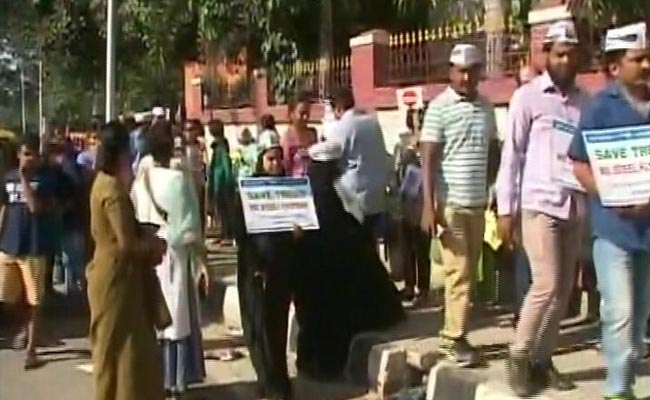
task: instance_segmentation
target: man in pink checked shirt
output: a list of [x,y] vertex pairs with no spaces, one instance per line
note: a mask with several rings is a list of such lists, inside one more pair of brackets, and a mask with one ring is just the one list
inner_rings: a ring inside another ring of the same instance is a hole
[[551,359],[559,333],[559,324],[566,311],[574,283],[575,270],[579,255],[585,211],[584,199],[566,156],[573,134],[577,128],[581,112],[590,99],[575,83],[578,59],[578,41],[572,21],[561,21],[552,25],[545,36],[544,47],[547,57],[547,71],[516,91],[510,103],[509,124],[496,185],[500,233],[505,242],[511,242],[521,227],[521,243],[530,261],[532,276],[532,284],[523,303],[519,321],[508,361],[509,382],[514,392],[521,397],[528,397],[548,386],[558,390],[572,390],[576,385],[556,370]]

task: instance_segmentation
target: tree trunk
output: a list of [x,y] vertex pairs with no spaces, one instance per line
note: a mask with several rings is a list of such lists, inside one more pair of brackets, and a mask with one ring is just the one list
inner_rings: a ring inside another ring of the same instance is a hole
[[100,90],[98,86],[94,84],[93,86],[92,95],[92,101],[91,108],[92,106],[91,112],[93,117],[103,115],[102,109],[103,97]]
[[332,17],[332,0],[321,0],[320,21],[320,53],[318,95],[322,99],[330,94],[332,84],[331,63],[333,48]]
[[486,59],[486,71],[489,76],[500,76],[503,72],[504,48],[506,8],[502,0],[484,0],[484,27],[486,35],[486,47],[485,51]]

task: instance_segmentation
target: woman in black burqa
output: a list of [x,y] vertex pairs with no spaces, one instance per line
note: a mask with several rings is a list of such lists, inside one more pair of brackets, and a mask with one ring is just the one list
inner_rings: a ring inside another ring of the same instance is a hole
[[311,147],[309,151],[311,161],[308,171],[320,227],[319,231],[305,231],[299,243],[300,264],[296,265],[294,299],[299,327],[298,342],[298,371],[313,378],[329,380],[340,378],[346,363],[351,341],[355,335],[361,332],[388,328],[402,320],[404,315],[398,292],[392,283],[368,233],[362,226],[363,217],[354,198],[339,183],[338,179],[341,173],[339,162],[342,152],[341,145],[335,142],[323,142]]
[[[240,196],[235,200],[236,218],[234,225],[238,248],[238,288],[242,323],[245,341],[249,349],[251,360],[257,375],[259,387],[262,397],[274,400],[292,399],[293,395],[287,369],[286,347],[289,309],[292,297],[292,271],[296,254],[296,238],[299,233],[285,232],[250,234],[246,232]],[[284,175],[282,164],[282,150],[279,144],[272,142],[260,144],[260,148],[255,177],[275,177]]]

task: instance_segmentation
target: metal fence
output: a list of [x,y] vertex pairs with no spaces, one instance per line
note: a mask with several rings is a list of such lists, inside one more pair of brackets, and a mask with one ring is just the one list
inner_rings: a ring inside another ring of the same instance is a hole
[[[388,84],[399,86],[429,82],[439,82],[447,80],[449,55],[454,45],[461,43],[473,44],[481,49],[486,49],[486,36],[480,19],[460,24],[448,25],[430,29],[392,34],[390,38],[390,48]],[[528,54],[528,41],[522,29],[513,28],[505,33],[503,44],[503,57],[501,61],[501,70],[508,74],[514,74],[526,61]],[[508,25],[514,26],[514,22]]]
[[[449,54],[456,43],[466,43],[473,44],[485,51],[487,47],[487,37],[481,20],[477,17],[475,20],[415,31],[395,33],[390,36],[386,86],[402,86],[418,84],[443,82],[447,80],[449,64]],[[351,86],[351,55],[344,56],[307,60],[298,60],[284,69],[283,77],[275,76],[272,70],[268,70],[268,99],[271,104],[285,104],[291,95],[302,92],[312,93],[313,97],[322,99],[330,96],[336,88]],[[203,108],[234,108],[251,105],[253,78],[248,73],[229,81],[219,80],[217,73],[206,73],[203,80]],[[506,24],[508,28],[503,36],[499,70],[507,75],[516,76],[521,68],[527,64],[529,56],[530,36],[525,29],[509,19]],[[582,38],[580,47],[581,71],[592,71],[597,68],[599,55],[598,51],[602,33],[590,26],[579,25],[579,34]]]
[[283,88],[285,93],[295,94],[296,93],[307,92],[320,99],[329,97],[337,88],[344,87],[349,87],[351,84],[351,68],[350,55],[340,57],[324,58],[313,60],[298,60],[288,68],[293,79],[291,83],[279,82],[277,77],[270,73],[269,78],[269,101],[273,104],[281,104],[287,101],[275,91],[283,84],[289,86]]
[[229,82],[209,74],[205,74],[202,83],[202,100],[204,109],[225,109],[249,106],[253,105],[252,96],[252,87],[253,81],[251,75],[243,75],[238,80]]

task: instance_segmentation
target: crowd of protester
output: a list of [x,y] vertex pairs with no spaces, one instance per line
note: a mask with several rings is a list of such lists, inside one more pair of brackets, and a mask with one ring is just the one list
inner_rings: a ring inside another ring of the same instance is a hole
[[[650,63],[644,23],[609,30],[605,47],[608,86],[593,98],[575,83],[579,45],[573,24],[563,21],[551,25],[545,37],[546,71],[538,76],[523,72],[510,106],[505,136],[500,144],[493,106],[478,93],[483,58],[475,45],[456,44],[450,55],[449,87],[429,103],[425,113],[410,111],[390,165],[380,124],[373,114],[357,108],[351,89],[338,90],[331,102],[332,124],[321,138],[310,125],[312,98],[304,93],[289,101],[289,128],[279,133],[273,115],[262,116],[257,135],[245,128],[231,145],[222,121],[187,120],[178,126],[166,120],[163,108],[153,108],[151,118],[127,117],[95,129],[81,149],[58,126],[42,138],[27,134],[18,138],[16,159],[3,174],[2,230],[0,234],[0,296],[17,328],[12,347],[25,350],[25,370],[42,366],[36,349],[43,340],[40,316],[45,299],[59,283],[66,295],[88,303],[96,400],[182,398],[189,386],[206,379],[198,302],[210,289],[206,245],[207,228],[215,228],[216,244],[236,247],[239,296],[244,336],[257,375],[261,395],[271,399],[292,399],[286,352],[289,307],[293,301],[299,326],[297,370],[318,381],[341,378],[353,337],[361,332],[391,328],[405,317],[404,307],[431,303],[432,241],[437,246],[444,273],[444,315],[439,352],[463,368],[481,364],[482,354],[468,341],[477,268],[485,254],[486,213],[499,215],[493,227],[515,262],[515,335],[507,359],[509,383],[516,395],[530,398],[546,387],[568,392],[577,386],[558,370],[552,360],[562,321],[569,311],[579,267],[589,293],[600,300],[603,352],[607,368],[605,399],[631,400],[635,372],[646,351],[643,343],[650,311],[648,266],[649,205],[614,208],[602,206],[581,130],[647,124],[650,111]],[[309,177],[320,229],[254,234],[247,231],[237,182],[246,178]],[[400,246],[386,245],[399,258],[405,287],[399,293],[378,251],[378,238],[389,239],[393,227]],[[568,154],[573,169],[567,179],[576,181],[574,188],[556,179],[553,159]],[[561,152],[550,137],[566,127],[570,136]],[[400,218],[389,219],[392,198]]]

